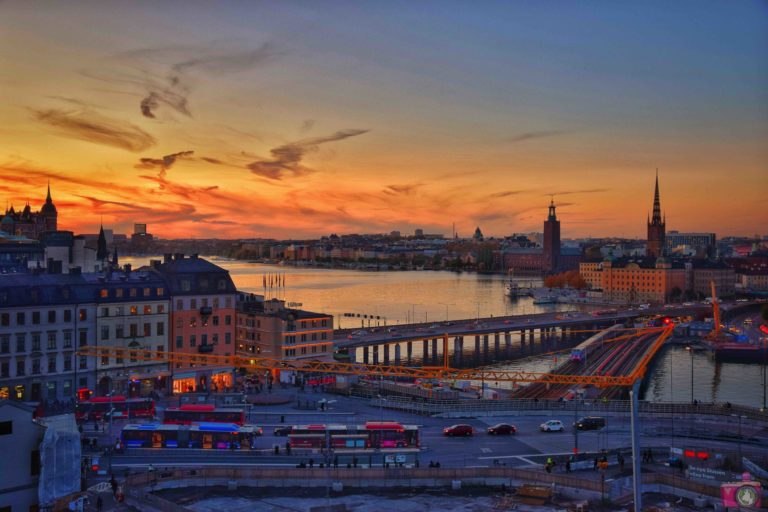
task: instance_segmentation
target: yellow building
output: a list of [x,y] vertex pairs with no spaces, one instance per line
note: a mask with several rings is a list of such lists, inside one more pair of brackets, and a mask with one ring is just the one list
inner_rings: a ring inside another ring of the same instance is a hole
[[628,260],[604,261],[600,263],[589,262],[580,264],[580,273],[587,283],[594,289],[603,289],[603,299],[610,302],[631,304],[646,303],[665,303],[677,295],[682,296],[683,292],[689,288],[689,281],[690,269],[679,265],[674,265],[663,258],[658,258],[655,263],[651,265],[642,260]]

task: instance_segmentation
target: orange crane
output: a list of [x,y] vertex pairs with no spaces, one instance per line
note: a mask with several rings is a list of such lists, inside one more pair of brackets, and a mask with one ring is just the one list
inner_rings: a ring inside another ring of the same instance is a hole
[[721,331],[720,313],[719,304],[716,293],[716,288],[714,280],[711,280],[710,284],[711,286],[711,294],[713,313],[714,328],[711,335],[712,339],[717,340],[719,338]]

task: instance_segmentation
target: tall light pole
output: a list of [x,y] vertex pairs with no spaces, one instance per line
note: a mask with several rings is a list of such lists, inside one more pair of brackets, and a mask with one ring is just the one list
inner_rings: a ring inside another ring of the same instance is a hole
[[455,304],[451,303],[445,303],[439,302],[438,304],[445,306],[445,320],[446,322],[449,320],[448,309],[449,306],[455,306]]
[[690,372],[691,379],[691,403],[694,404],[694,358],[693,347],[689,345],[685,347],[690,354],[690,359],[691,365],[690,363],[691,373]]

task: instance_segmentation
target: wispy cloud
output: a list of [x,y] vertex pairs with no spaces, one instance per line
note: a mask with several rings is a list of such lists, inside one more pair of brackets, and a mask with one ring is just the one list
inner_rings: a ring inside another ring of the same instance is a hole
[[98,113],[86,107],[79,107],[72,109],[31,109],[35,119],[51,127],[62,136],[135,152],[143,151],[154,145],[156,141],[154,137],[140,128],[128,122],[108,117]]
[[332,135],[321,137],[310,138],[276,147],[270,150],[272,160],[261,160],[250,163],[246,166],[253,173],[259,176],[273,180],[280,180],[287,176],[298,177],[315,171],[301,164],[303,159],[308,154],[317,151],[320,145],[345,139],[367,133],[370,130],[354,129],[339,130]]
[[557,130],[549,130],[545,131],[533,131],[521,133],[505,140],[513,143],[521,142],[534,139],[550,137],[561,135],[567,132],[558,130]]
[[506,191],[502,191],[490,194],[486,197],[491,198],[502,198],[520,194],[524,192],[525,191],[519,190],[510,190]]
[[414,193],[419,188],[425,185],[422,183],[415,183],[411,184],[399,184],[388,185],[382,192],[389,195],[410,195]]
[[561,191],[553,192],[546,194],[547,196],[551,195],[558,196],[579,194],[583,194],[600,193],[607,192],[611,189],[603,188],[597,188],[595,189],[571,190],[565,191]]
[[187,150],[163,156],[162,158],[140,158],[140,162],[133,167],[140,169],[159,169],[159,176],[164,177],[167,170],[171,168],[177,160],[183,159],[191,157],[195,152],[191,150]]

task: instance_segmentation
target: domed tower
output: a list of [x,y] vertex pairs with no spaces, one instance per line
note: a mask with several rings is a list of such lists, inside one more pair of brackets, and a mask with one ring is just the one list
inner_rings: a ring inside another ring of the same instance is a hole
[[44,231],[57,231],[57,210],[51,198],[50,183],[48,183],[47,195],[45,203],[41,209],[40,214],[43,218]]

